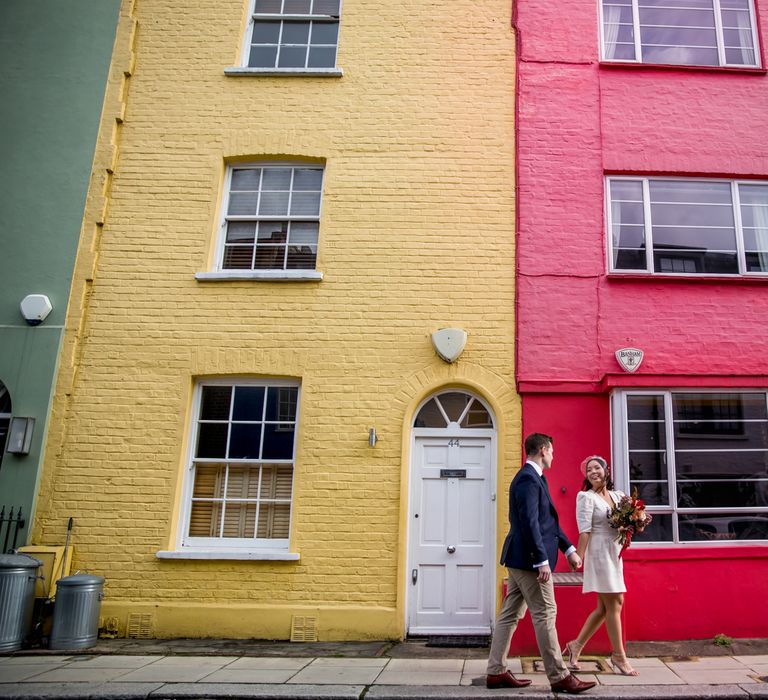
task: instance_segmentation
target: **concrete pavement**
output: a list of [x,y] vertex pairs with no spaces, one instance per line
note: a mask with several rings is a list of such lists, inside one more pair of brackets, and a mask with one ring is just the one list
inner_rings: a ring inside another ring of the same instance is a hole
[[[553,697],[539,658],[510,658],[509,667],[516,675],[534,681],[526,690],[487,690],[484,686],[486,649],[431,649],[417,644],[359,643],[321,645],[220,642],[187,639],[176,642],[122,640],[100,641],[96,648],[76,653],[37,651],[0,656],[0,699],[39,700],[144,700],[224,698],[355,700],[393,700],[423,698],[497,698],[538,699]],[[620,698],[647,698],[768,700],[768,654],[722,654],[715,656],[647,656],[630,659],[641,675],[629,677],[614,674],[606,656],[587,656],[583,661],[582,680],[597,680],[598,686],[583,697]]]

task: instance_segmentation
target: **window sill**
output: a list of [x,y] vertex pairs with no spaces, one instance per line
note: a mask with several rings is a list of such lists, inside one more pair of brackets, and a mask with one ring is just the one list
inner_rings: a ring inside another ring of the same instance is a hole
[[699,275],[668,273],[637,273],[629,272],[625,273],[617,272],[610,272],[606,274],[607,279],[611,281],[625,280],[632,281],[642,280],[651,281],[669,281],[713,283],[714,282],[732,284],[736,283],[759,284],[768,284],[768,276],[764,275],[760,276],[734,275]]
[[200,272],[195,274],[195,279],[200,282],[240,281],[244,280],[251,281],[321,281],[324,273],[314,270],[270,270],[252,271],[244,270],[238,271]]
[[268,68],[246,67],[229,67],[224,69],[224,75],[232,77],[312,77],[341,78],[344,71],[340,68],[307,68],[303,69],[291,68]]
[[626,68],[652,70],[662,70],[666,71],[675,70],[714,73],[736,73],[764,75],[768,73],[768,69],[757,66],[707,66],[675,64],[658,64],[644,63],[629,61],[607,61],[603,60],[598,62],[600,67],[613,68]]
[[229,551],[223,550],[191,550],[158,551],[155,556],[160,559],[211,560],[253,560],[276,561],[298,561],[300,557],[299,553],[288,552],[279,550],[244,551],[240,550]]

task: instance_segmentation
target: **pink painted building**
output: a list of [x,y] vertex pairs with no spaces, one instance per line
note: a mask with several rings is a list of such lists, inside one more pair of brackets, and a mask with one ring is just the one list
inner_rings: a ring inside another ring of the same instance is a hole
[[[596,453],[609,457],[617,487],[627,492],[636,486],[655,518],[652,526],[626,554],[625,632],[628,640],[705,639],[720,633],[742,638],[768,636],[768,360],[768,77],[761,37],[768,35],[768,3],[758,0],[526,0],[515,3],[518,44],[518,322],[517,378],[523,406],[523,432],[542,431],[555,436],[556,456],[550,483],[567,532],[576,537],[574,501],[582,480],[577,466],[585,456]],[[574,588],[560,588],[560,639],[573,638],[594,600]],[[623,370],[614,353],[627,347],[643,351],[641,366]],[[521,649],[533,641],[521,634]]]

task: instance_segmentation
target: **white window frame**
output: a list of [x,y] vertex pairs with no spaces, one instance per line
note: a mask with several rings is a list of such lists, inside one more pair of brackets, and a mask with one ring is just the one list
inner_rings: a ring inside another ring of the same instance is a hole
[[679,393],[716,394],[720,393],[743,394],[760,394],[768,401],[768,390],[733,388],[729,387],[723,388],[682,387],[659,389],[618,389],[611,393],[611,426],[613,469],[612,477],[616,488],[626,493],[630,493],[629,462],[628,450],[629,446],[628,429],[627,396],[664,396],[667,480],[669,491],[669,505],[646,505],[647,513],[672,516],[672,540],[647,542],[633,540],[632,547],[689,546],[762,546],[768,544],[768,540],[680,540],[678,515],[707,515],[711,516],[739,514],[747,515],[754,514],[768,516],[768,507],[742,507],[686,508],[677,505],[677,486],[675,457],[674,426],[672,407],[672,395]]
[[[668,276],[672,277],[687,276],[702,278],[711,277],[729,279],[744,277],[753,277],[764,278],[768,277],[768,271],[747,271],[747,266],[741,212],[739,185],[762,185],[768,187],[768,180],[760,180],[684,177],[667,177],[617,176],[610,175],[604,178],[604,213],[606,224],[607,260],[609,273],[619,275],[651,275],[655,277]],[[653,181],[666,181],[675,182],[708,182],[731,183],[731,202],[733,211],[738,273],[689,272],[662,272],[654,270],[654,254],[649,183]],[[644,217],[644,232],[646,259],[646,269],[634,269],[616,268],[614,262],[612,206],[610,182],[629,181],[642,182]]]
[[[212,271],[195,273],[197,281],[255,280],[278,281],[319,281],[323,279],[323,273],[316,268],[320,250],[320,223],[322,216],[326,170],[325,163],[284,161],[247,162],[227,165],[225,177],[220,219],[217,231],[217,237]],[[297,220],[318,222],[318,235],[315,269],[282,269],[278,268],[236,269],[224,269],[223,264],[226,242],[227,228],[229,220],[258,221],[286,221]],[[271,168],[310,168],[323,170],[320,188],[320,206],[317,216],[266,216],[258,215],[238,217],[228,215],[233,170]]]
[[[182,493],[182,514],[176,552],[158,552],[158,558],[183,558],[185,550],[192,552],[198,550],[204,554],[200,558],[217,558],[216,552],[247,556],[234,556],[230,558],[265,558],[298,559],[298,555],[293,555],[288,552],[293,523],[295,487],[296,461],[301,395],[300,382],[289,380],[271,379],[220,378],[199,380],[195,386],[191,412],[184,481]],[[202,402],[202,392],[204,386],[240,386],[294,388],[298,391],[297,395],[293,454],[291,459],[269,459],[267,463],[290,465],[293,469],[291,496],[291,511],[289,519],[289,537],[277,539],[253,538],[217,538],[191,537],[187,534],[190,522],[195,474],[195,463],[208,461],[214,463],[225,461],[229,464],[260,464],[266,460],[240,459],[196,459],[195,454],[198,432],[197,428]]]
[[[343,0],[339,0],[339,15],[270,13],[259,13],[255,12],[256,0],[250,0],[248,18],[243,39],[239,66],[225,69],[225,74],[234,76],[253,74],[269,76],[292,76],[342,77],[343,73],[342,69],[338,67],[338,49],[339,49]],[[259,67],[249,66],[252,33],[255,21],[267,21],[292,22],[335,22],[339,28],[337,36],[334,66],[318,68],[312,67]]]
[[692,66],[710,68],[718,68],[722,67],[746,69],[761,69],[761,59],[760,44],[758,37],[756,10],[754,0],[749,0],[750,23],[755,59],[755,64],[730,64],[725,61],[725,47],[720,0],[713,0],[714,14],[718,56],[719,62],[717,66],[706,64],[664,64],[650,63],[642,61],[642,47],[640,34],[639,5],[638,0],[631,0],[632,5],[634,48],[635,59],[617,58],[610,58],[606,57],[605,43],[604,0],[598,0],[599,34],[600,51],[601,61],[609,63],[632,63],[640,65],[657,66],[671,65],[676,66]]

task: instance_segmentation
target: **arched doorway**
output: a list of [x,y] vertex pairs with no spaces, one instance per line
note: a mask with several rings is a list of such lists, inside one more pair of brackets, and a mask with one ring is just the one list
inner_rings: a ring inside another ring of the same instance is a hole
[[0,467],[1,469],[3,456],[5,452],[5,447],[11,416],[11,410],[12,410],[10,394],[1,380],[0,383]]
[[490,633],[494,607],[495,536],[496,431],[492,413],[481,399],[470,392],[451,389],[432,395],[417,410],[412,429],[409,513],[407,596],[407,633],[413,635],[473,635]]

